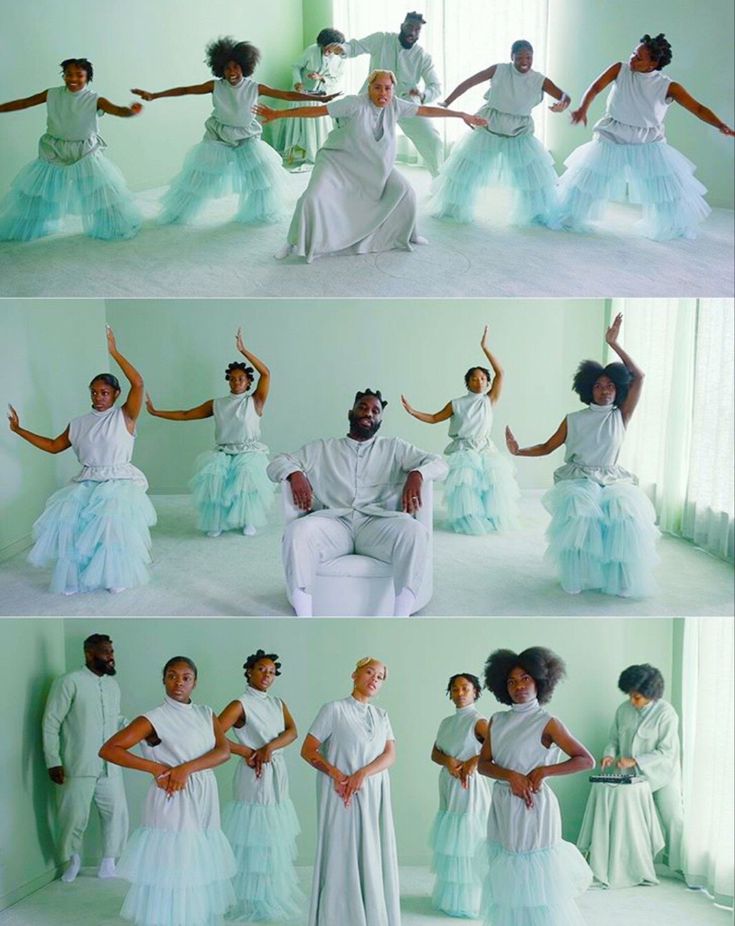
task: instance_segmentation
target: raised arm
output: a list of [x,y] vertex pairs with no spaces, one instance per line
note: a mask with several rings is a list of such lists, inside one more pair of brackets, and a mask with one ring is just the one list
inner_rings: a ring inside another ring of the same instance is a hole
[[433,424],[448,420],[452,415],[452,405],[450,400],[441,410],[436,413],[426,413],[415,410],[408,402],[404,395],[401,395],[401,401],[404,408],[410,415],[425,423]]
[[623,403],[619,407],[623,417],[624,424],[627,424],[640,399],[645,374],[621,346],[618,341],[623,318],[622,313],[618,313],[613,322],[606,332],[605,339],[610,348],[617,354],[633,378],[629,386],[628,393]]
[[504,370],[495,356],[491,351],[489,345],[489,330],[487,325],[485,325],[481,342],[481,348],[487,359],[494,374],[493,382],[488,395],[490,402],[494,405],[498,400],[502,391],[504,380]]
[[669,86],[669,91],[668,95],[687,110],[704,122],[715,127],[723,134],[727,136],[734,136],[735,132],[725,123],[710,109],[699,102],[690,95],[682,85],[672,82]]
[[443,105],[448,107],[454,101],[470,89],[478,84],[491,80],[495,75],[497,64],[493,64],[487,68],[469,77],[455,87],[446,98]]
[[515,456],[527,456],[531,457],[548,455],[566,442],[567,430],[566,417],[556,431],[546,442],[525,448],[520,448],[517,441],[509,427],[505,428],[506,445],[509,452]]
[[595,80],[586,90],[579,108],[571,112],[571,121],[574,125],[580,122],[587,126],[587,114],[589,107],[596,96],[614,80],[616,79],[622,66],[622,62],[617,62],[612,65]]
[[130,384],[130,389],[127,399],[122,406],[122,410],[128,423],[129,429],[132,433],[134,429],[134,424],[140,413],[144,399],[144,384],[142,376],[135,368],[118,350],[114,334],[111,327],[107,324],[106,333],[108,351],[120,368]]
[[481,127],[487,125],[487,120],[481,117],[471,114],[441,107],[420,105],[415,113],[419,116],[430,118],[461,118],[469,127]]
[[562,112],[571,104],[571,97],[555,85],[549,78],[545,78],[542,88],[543,91],[558,101],[549,107],[550,111],[555,112]]
[[50,438],[36,434],[25,429],[20,426],[19,418],[17,412],[12,405],[9,405],[8,417],[10,430],[15,433],[34,446],[48,453],[55,454],[62,452],[72,446],[69,437],[69,426],[59,435],[55,438]]
[[528,778],[535,793],[540,789],[543,779],[548,777],[571,774],[594,768],[595,762],[594,758],[584,745],[574,738],[564,725],[556,718],[551,718],[544,730],[542,736],[542,743],[548,748],[553,744],[559,747],[569,758],[559,763],[537,767],[529,773]]
[[259,358],[245,347],[241,327],[237,329],[236,340],[236,348],[252,365],[259,374],[259,379],[257,387],[252,396],[256,411],[260,416],[267,400],[269,392],[271,379],[269,367]]
[[146,101],[152,101],[162,98],[175,97],[187,95],[201,95],[213,92],[214,86],[214,80],[208,80],[201,84],[186,86],[181,86],[167,89],[163,91],[151,92],[138,88],[132,88],[131,92],[139,96]]
[[19,99],[0,104],[0,113],[18,111],[45,103],[47,99],[47,89],[26,98]]
[[311,100],[326,103],[340,95],[341,94],[337,93],[326,95],[293,90],[293,91],[284,90],[273,88],[263,84],[258,84],[258,94],[274,98],[291,101],[306,101]]
[[[242,703],[238,700],[233,700],[225,707],[218,717],[221,730],[225,735],[234,726],[240,727],[244,725],[245,721],[245,712]],[[247,761],[253,756],[255,750],[241,743],[228,739],[228,743],[231,754],[240,756]]]
[[146,391],[145,396],[145,403],[148,413],[155,417],[158,417],[170,420],[184,421],[204,419],[213,416],[213,400],[208,400],[198,406],[184,410],[162,410],[155,408],[150,396]]
[[135,102],[128,106],[118,106],[112,103],[107,99],[103,97],[99,97],[97,103],[99,109],[108,114],[125,118],[131,117],[139,115],[143,108],[142,104]]
[[[259,116],[264,124],[281,119],[288,118],[316,118],[329,115],[328,109],[326,105],[321,105],[305,107],[298,107],[287,109],[273,109],[262,104],[257,104],[251,109],[255,114]],[[319,98],[324,101],[324,96]]]

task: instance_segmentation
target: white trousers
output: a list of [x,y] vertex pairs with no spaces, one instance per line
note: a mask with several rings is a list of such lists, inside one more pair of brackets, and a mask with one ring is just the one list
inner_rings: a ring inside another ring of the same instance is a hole
[[407,514],[388,517],[377,517],[360,515],[332,518],[313,513],[296,519],[288,524],[283,536],[282,553],[287,585],[290,592],[300,588],[311,594],[314,577],[320,563],[347,554],[362,554],[392,565],[396,595],[406,587],[417,596],[425,568],[429,538],[425,527]]
[[96,778],[91,776],[77,777],[67,777],[63,785],[53,785],[56,793],[58,842],[60,857],[66,861],[73,854],[81,854],[84,833],[87,827],[92,803],[96,806],[101,823],[103,857],[120,857],[127,840],[129,821],[127,805],[122,776],[101,775]]
[[436,177],[443,160],[443,142],[437,129],[433,126],[430,118],[414,116],[401,119],[397,122],[405,135],[410,139],[425,162],[432,176]]

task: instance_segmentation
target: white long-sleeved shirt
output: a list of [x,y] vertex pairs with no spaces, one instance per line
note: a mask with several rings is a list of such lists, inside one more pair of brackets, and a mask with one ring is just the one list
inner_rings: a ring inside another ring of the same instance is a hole
[[610,738],[603,755],[613,757],[629,757],[634,759],[641,773],[648,779],[652,791],[656,791],[667,784],[676,783],[680,788],[680,748],[678,732],[679,719],[673,707],[666,701],[659,699],[638,710],[628,701],[621,704],[617,710],[610,734]]
[[69,777],[78,777],[122,774],[119,768],[104,761],[98,755],[99,748],[121,727],[119,684],[109,675],[99,676],[86,667],[61,676],[53,682],[45,707],[42,724],[43,748],[47,768],[62,766]]
[[[396,96],[417,100],[409,95],[411,89],[420,89],[423,82],[422,103],[429,104],[441,95],[441,82],[430,55],[417,44],[407,49],[402,46],[397,33],[378,32],[361,39],[352,39],[342,45],[346,57],[356,57],[363,54],[370,54],[369,73],[377,69],[392,70],[396,77],[397,83],[395,90]],[[365,92],[367,88],[367,79],[360,91]]]
[[301,471],[307,476],[314,493],[314,509],[326,509],[320,513],[334,517],[342,517],[356,512],[366,516],[393,516],[401,513],[401,496],[408,472],[418,471],[424,479],[443,480],[449,468],[442,457],[424,451],[401,439],[376,436],[365,441],[358,441],[349,437],[324,439],[309,443],[294,453],[277,455],[269,465],[267,471],[272,481],[282,482],[295,472]]

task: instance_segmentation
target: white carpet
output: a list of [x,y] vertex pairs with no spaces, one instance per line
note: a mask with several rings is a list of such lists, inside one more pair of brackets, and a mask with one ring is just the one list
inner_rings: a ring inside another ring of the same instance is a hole
[[[734,614],[732,566],[710,556],[685,541],[663,536],[659,548],[661,562],[656,574],[661,592],[650,599],[622,599],[591,592],[571,596],[560,590],[551,567],[544,560],[544,531],[548,518],[540,503],[541,491],[523,493],[520,530],[508,534],[477,537],[456,534],[442,529],[441,506],[435,516],[434,549],[434,595],[421,616],[720,616]],[[31,568],[22,552],[0,564],[0,615],[105,616],[275,616],[292,614],[285,595],[280,558],[280,522],[274,513],[268,526],[251,539],[234,532],[212,539],[197,532],[189,496],[153,496],[159,519],[153,534],[153,565],[149,585],[114,595],[103,591],[67,597],[47,593],[49,571]]]
[[[732,920],[729,912],[717,908],[700,892],[687,890],[682,882],[662,878],[658,885],[609,891],[592,888],[577,901],[586,922],[592,926],[712,926],[724,926]],[[121,880],[99,881],[91,870],[85,870],[72,885],[66,885],[57,880],[32,894],[0,914],[0,926],[121,926],[125,922],[117,915],[129,885]],[[429,899],[433,877],[426,868],[401,867],[401,896],[402,926],[426,926],[459,922],[432,910]],[[311,879],[311,869],[301,867],[298,871],[302,888],[308,895]],[[290,922],[295,926],[306,924],[306,911],[303,917]],[[460,921],[474,926],[481,920],[465,920]],[[346,923],[333,926],[351,926]]]
[[[300,258],[277,262],[272,256],[284,242],[289,218],[270,226],[241,226],[231,220],[236,208],[234,196],[211,203],[196,226],[157,226],[153,220],[162,190],[149,190],[137,196],[147,221],[135,240],[119,242],[94,241],[79,234],[72,219],[67,232],[28,243],[0,242],[0,296],[25,297],[311,297],[380,296],[555,297],[680,297],[731,296],[735,293],[733,259],[733,211],[717,209],[707,218],[696,241],[654,242],[639,236],[634,228],[638,207],[612,205],[595,235],[577,235],[537,228],[517,229],[500,224],[509,210],[506,193],[489,194],[481,203],[480,218],[474,225],[460,226],[433,220],[427,213],[428,172],[417,168],[401,168],[416,190],[419,201],[419,229],[430,243],[413,251],[321,259],[307,266]],[[308,181],[308,172],[288,175],[288,214]]]

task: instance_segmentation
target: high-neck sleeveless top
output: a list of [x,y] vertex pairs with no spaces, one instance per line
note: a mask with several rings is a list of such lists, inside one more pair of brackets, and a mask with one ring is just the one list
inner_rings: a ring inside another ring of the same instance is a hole
[[147,480],[141,471],[131,463],[135,437],[128,430],[123,411],[117,406],[104,411],[92,411],[71,421],[69,427],[69,437],[74,451],[83,468],[73,481],[79,482],[84,481],[133,480],[147,489]]
[[255,451],[268,452],[267,446],[260,442],[260,417],[249,394],[237,395],[231,394],[214,400],[213,405],[215,424],[215,442],[219,450],[232,454]]
[[605,115],[594,127],[594,131],[607,140],[625,144],[639,144],[666,140],[663,123],[671,101],[669,94],[671,80],[660,71],[653,71],[645,73],[631,71],[627,63],[623,62],[618,75],[612,85],[607,101]]

